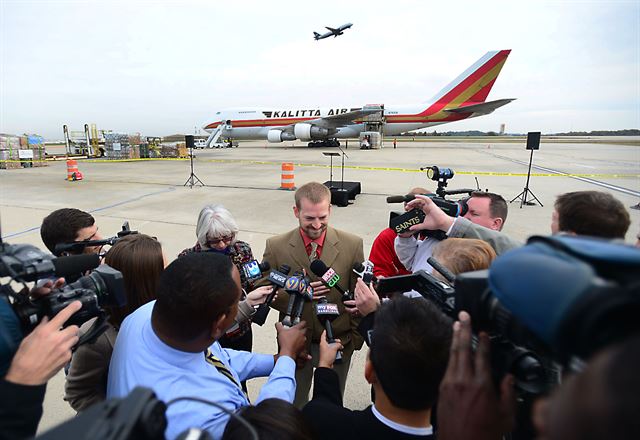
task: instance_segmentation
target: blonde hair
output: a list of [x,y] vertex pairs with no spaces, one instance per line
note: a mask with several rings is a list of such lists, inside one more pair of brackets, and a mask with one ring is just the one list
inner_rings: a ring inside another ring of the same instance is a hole
[[489,244],[484,241],[477,239],[453,238],[449,238],[438,243],[434,248],[432,254],[433,257],[455,275],[466,272],[487,269],[496,257],[496,252]]

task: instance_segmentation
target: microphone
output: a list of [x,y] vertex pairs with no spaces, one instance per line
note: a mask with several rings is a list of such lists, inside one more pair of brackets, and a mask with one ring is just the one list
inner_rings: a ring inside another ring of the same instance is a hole
[[270,269],[270,266],[268,262],[264,262],[260,263],[256,260],[252,260],[242,264],[242,272],[244,275],[247,282],[252,282],[262,278],[262,273]]
[[[327,302],[326,297],[321,300],[315,305],[316,311],[316,315],[319,321],[325,326],[327,342],[330,344],[335,342],[331,322],[332,321],[339,316],[339,310],[337,305],[332,303]],[[342,363],[342,354],[339,350],[336,355],[335,362],[338,363]]]
[[429,257],[426,262],[430,265],[446,279],[450,283],[454,283],[455,279],[455,275],[445,267],[437,260],[433,257]]
[[340,292],[342,296],[342,300],[344,301],[353,299],[353,294],[352,294],[344,289],[338,284],[340,277],[332,268],[327,267],[325,263],[321,260],[318,259],[311,262],[310,267],[311,271],[317,276],[318,276],[324,285],[330,288],[334,288]]
[[100,265],[100,258],[98,254],[83,254],[79,255],[73,255],[55,258],[52,262],[55,269],[55,275],[59,277],[64,277],[81,274]]
[[273,288],[271,292],[267,297],[264,303],[259,306],[252,319],[253,322],[261,326],[264,324],[269,313],[270,309],[270,305],[276,293],[279,288],[284,288],[290,269],[288,265],[284,264],[280,266],[279,270],[270,270],[268,278],[269,282],[272,284]]
[[415,199],[415,195],[413,194],[409,194],[405,195],[400,195],[390,196],[386,198],[387,203],[405,203],[411,201]]
[[377,278],[373,274],[374,265],[371,261],[367,260],[362,263],[358,262],[354,263],[353,268],[353,272],[357,274],[366,284],[368,284],[373,281],[374,283],[377,282]]

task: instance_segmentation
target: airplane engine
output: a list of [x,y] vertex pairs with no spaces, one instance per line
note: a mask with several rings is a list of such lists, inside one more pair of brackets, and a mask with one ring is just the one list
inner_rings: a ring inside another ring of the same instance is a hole
[[294,133],[296,138],[300,140],[307,141],[313,139],[322,139],[327,138],[330,134],[328,129],[323,128],[319,127],[306,123],[299,123],[294,125]]
[[267,132],[267,138],[268,142],[273,143],[277,143],[285,141],[291,141],[296,139],[296,137],[289,133],[283,133],[282,130],[272,129]]

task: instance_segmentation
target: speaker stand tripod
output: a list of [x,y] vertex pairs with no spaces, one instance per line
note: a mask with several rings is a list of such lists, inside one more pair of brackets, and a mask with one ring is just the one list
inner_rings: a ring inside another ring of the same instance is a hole
[[205,185],[198,177],[194,172],[194,168],[193,159],[194,157],[192,148],[189,148],[190,166],[190,175],[186,181],[183,186],[188,186],[192,189],[194,185],[206,186]]
[[515,200],[520,199],[521,203],[520,204],[520,209],[524,205],[530,206],[536,203],[530,200],[527,200],[527,196],[531,195],[532,198],[536,200],[541,207],[543,207],[543,205],[539,200],[529,188],[530,176],[531,172],[532,160],[534,150],[531,149],[530,159],[529,163],[526,183],[524,188],[522,192],[520,193],[509,202],[511,203],[515,201]]

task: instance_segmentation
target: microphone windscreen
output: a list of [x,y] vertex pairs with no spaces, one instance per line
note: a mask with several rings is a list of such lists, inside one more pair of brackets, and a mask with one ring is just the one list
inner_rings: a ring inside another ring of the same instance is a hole
[[387,203],[403,203],[408,200],[406,200],[406,196],[390,196],[386,198]]
[[364,269],[363,263],[357,262],[353,264],[353,269],[358,272],[362,272]]
[[325,263],[321,260],[318,259],[311,262],[310,267],[311,271],[317,276],[322,277],[328,269],[328,268]]
[[260,267],[261,272],[265,272],[271,269],[270,265],[268,261],[263,261],[263,262],[259,264],[259,269]]
[[96,268],[100,265],[100,259],[98,254],[83,254],[79,255],[75,255],[60,257],[52,260],[55,270],[56,276],[66,277],[72,275],[80,274],[88,270]]

